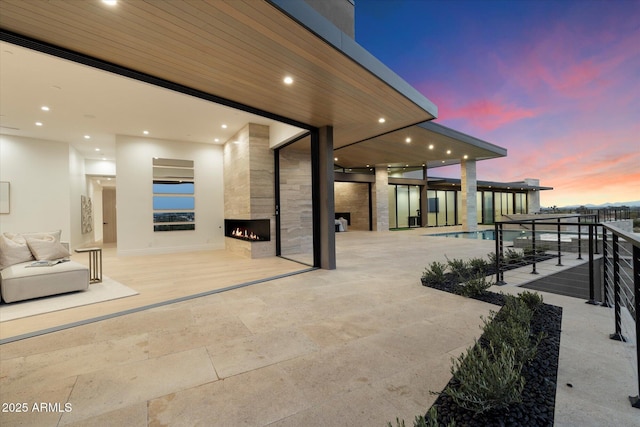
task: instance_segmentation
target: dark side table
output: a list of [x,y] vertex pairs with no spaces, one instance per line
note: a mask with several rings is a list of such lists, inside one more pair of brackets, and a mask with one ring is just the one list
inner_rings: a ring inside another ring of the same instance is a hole
[[90,248],[83,248],[75,249],[75,252],[82,253],[89,252],[89,283],[98,283],[102,282],[102,248],[94,247]]

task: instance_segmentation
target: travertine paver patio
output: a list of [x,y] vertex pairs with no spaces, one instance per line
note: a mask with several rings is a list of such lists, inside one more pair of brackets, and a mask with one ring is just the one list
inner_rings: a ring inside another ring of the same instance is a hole
[[[384,425],[397,416],[409,420],[426,409],[436,397],[428,392],[441,390],[450,377],[450,359],[465,350],[480,333],[480,317],[496,307],[420,286],[419,276],[430,261],[483,256],[493,250],[493,242],[423,237],[424,230],[380,233],[352,232],[337,234],[338,270],[320,270],[162,307],[3,345],[0,349],[0,394],[2,402],[47,402],[70,403],[72,411],[64,413],[0,413],[1,425],[79,425],[336,426]],[[609,396],[599,408],[599,420],[627,421],[640,413],[624,404],[629,386],[620,369],[597,384],[581,382],[594,373],[579,371],[590,364],[576,355],[597,357],[599,363],[616,363],[616,354],[603,358],[598,351],[610,349],[609,344],[591,345],[593,328],[581,328],[581,316],[599,308],[547,294],[544,299],[564,306],[567,323],[561,353],[560,384],[571,381],[575,387],[568,391],[559,386],[557,419],[560,425],[590,425],[580,408],[594,407],[589,398]],[[507,285],[499,290],[518,291]],[[597,324],[605,323],[598,317],[592,317]]]

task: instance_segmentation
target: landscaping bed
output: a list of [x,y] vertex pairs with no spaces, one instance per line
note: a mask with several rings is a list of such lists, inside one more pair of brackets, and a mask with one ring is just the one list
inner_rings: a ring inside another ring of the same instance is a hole
[[[460,389],[461,381],[457,378],[461,368],[473,349],[473,375],[481,375],[487,366],[480,363],[476,347],[470,349],[454,363],[452,379],[442,391],[427,414],[426,420],[431,419],[431,424],[427,423],[414,425],[497,426],[552,426],[554,422],[555,403],[562,314],[562,308],[542,303],[542,298],[535,294],[530,294],[525,297],[539,297],[539,303],[530,315],[528,337],[534,351],[532,357],[519,365],[518,386],[522,387],[517,400],[497,407],[488,406],[479,410],[477,404],[474,410],[466,409],[456,402],[449,391]],[[476,344],[489,354],[489,359],[495,360],[504,357],[504,350],[495,351],[496,345],[490,346],[486,335],[489,324],[504,318],[501,314],[508,299],[512,300],[506,305],[513,306],[514,297],[485,290],[492,284],[486,280],[486,275],[495,274],[495,267],[488,264],[483,266],[479,259],[464,265],[457,265],[457,260],[452,260],[446,266],[451,272],[438,271],[444,264],[433,263],[422,278],[422,285],[447,292],[458,294],[503,307],[489,318],[485,320],[485,331]],[[496,377],[502,377],[502,371],[489,382],[497,383]]]

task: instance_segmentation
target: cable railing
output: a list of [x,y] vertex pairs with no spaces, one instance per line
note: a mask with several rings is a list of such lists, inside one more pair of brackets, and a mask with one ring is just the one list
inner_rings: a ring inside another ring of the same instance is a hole
[[[510,259],[515,251],[505,246],[505,233],[521,230],[512,241],[514,247],[522,251],[522,261],[516,266],[531,265],[531,274],[537,274],[537,263],[555,258],[558,266],[563,266],[563,257],[576,256],[580,260],[588,257],[588,303],[610,308],[614,322],[614,331],[609,337],[623,343],[630,360],[636,359],[631,364],[637,381],[638,395],[629,397],[632,406],[640,409],[640,327],[637,316],[640,311],[640,238],[631,232],[619,228],[616,221],[629,219],[625,212],[614,211],[584,214],[574,214],[495,222],[495,242],[496,284],[501,285],[505,284],[503,273],[514,266]],[[613,222],[600,222],[608,220]]]
[[602,305],[613,309],[614,326],[615,330],[609,337],[622,342],[628,352],[635,353],[636,364],[632,364],[638,383],[639,395],[629,398],[633,407],[640,408],[640,345],[640,327],[637,316],[640,311],[640,240],[637,236],[609,224],[603,224],[603,257],[604,299]]

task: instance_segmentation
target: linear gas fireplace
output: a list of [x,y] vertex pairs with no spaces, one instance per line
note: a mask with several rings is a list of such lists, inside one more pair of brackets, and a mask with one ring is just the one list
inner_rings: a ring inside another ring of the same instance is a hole
[[225,219],[225,236],[228,237],[248,241],[270,241],[270,219],[264,219],[242,220],[234,219]]

